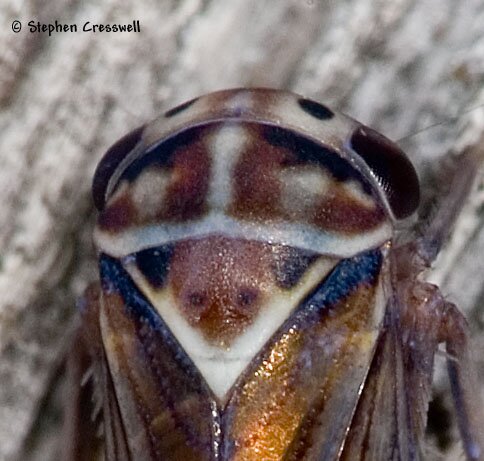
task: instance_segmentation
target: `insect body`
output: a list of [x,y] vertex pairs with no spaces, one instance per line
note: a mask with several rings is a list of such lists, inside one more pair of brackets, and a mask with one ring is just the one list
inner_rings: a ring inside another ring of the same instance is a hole
[[[101,387],[107,460],[420,460],[434,356],[438,344],[445,341],[450,357],[449,368],[467,458],[483,460],[479,410],[473,407],[465,325],[456,308],[444,300],[436,287],[417,280],[417,275],[430,263],[429,236],[398,247],[394,224],[410,216],[419,205],[419,183],[414,168],[399,147],[372,130],[317,103],[286,92],[262,89],[220,91],[185,103],[123,138],[108,151],[97,169],[92,188],[99,214],[94,239],[99,250],[101,286],[90,290],[81,306],[84,340],[91,352],[97,384]],[[430,231],[449,224],[453,202],[451,198]]]

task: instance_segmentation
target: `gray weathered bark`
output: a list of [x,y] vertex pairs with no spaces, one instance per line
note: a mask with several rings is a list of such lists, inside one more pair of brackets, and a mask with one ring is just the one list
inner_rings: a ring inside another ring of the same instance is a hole
[[[52,2],[4,0],[1,5],[0,56],[0,166],[0,460],[56,459],[56,413],[41,405],[50,387],[71,333],[75,299],[97,274],[90,237],[94,215],[89,193],[90,180],[97,161],[109,145],[131,129],[173,105],[204,92],[233,86],[265,86],[286,88],[320,100],[385,133],[390,138],[399,139],[420,173],[426,198],[443,190],[436,174],[444,156],[461,149],[464,130],[473,143],[484,130],[483,108],[465,112],[484,102],[484,2],[480,0],[346,0],[166,0],[159,2],[139,1],[130,5],[113,1],[98,3],[57,0]],[[476,346],[484,350],[482,303],[484,296],[482,192],[474,192],[463,212],[454,236],[433,275],[448,296],[464,309],[476,334]],[[83,23],[126,23],[139,19],[142,33],[82,32]],[[28,22],[54,23],[56,18],[61,24],[76,24],[79,32],[30,33]],[[22,21],[22,30],[15,34],[10,27],[15,19]],[[447,452],[448,460],[458,455],[460,450],[452,445]],[[36,455],[24,452],[27,440]],[[412,137],[419,129],[441,123]]]

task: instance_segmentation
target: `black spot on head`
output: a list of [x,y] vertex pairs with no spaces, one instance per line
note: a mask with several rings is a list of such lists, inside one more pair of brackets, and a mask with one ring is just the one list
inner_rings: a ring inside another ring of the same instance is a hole
[[165,113],[165,117],[169,118],[174,116],[182,112],[188,108],[198,100],[200,98],[194,98],[171,109],[166,112]]
[[95,172],[92,185],[92,194],[95,205],[98,210],[102,210],[105,204],[106,192],[111,177],[121,162],[134,148],[140,140],[143,132],[144,126],[142,126],[132,131],[120,139],[113,145],[109,148],[98,165]]
[[335,180],[343,182],[351,179],[359,182],[366,194],[371,195],[371,187],[367,180],[346,160],[341,157],[336,151],[329,147],[324,146],[287,129],[271,126],[265,126],[262,134],[269,144],[290,150],[293,154],[293,158],[282,166],[288,166],[310,164],[320,166],[333,176]]
[[237,305],[242,308],[249,308],[255,304],[258,299],[258,291],[251,287],[242,287],[244,288],[239,288],[238,292],[236,296]]
[[208,298],[206,294],[205,293],[196,291],[197,292],[192,292],[187,295],[187,304],[191,307],[200,308],[206,305],[208,300]]
[[320,120],[328,120],[334,117],[334,113],[329,109],[323,105],[317,102],[305,98],[301,98],[297,100],[299,105],[306,113]]
[[138,269],[152,286],[153,287],[158,289],[164,286],[169,268],[170,261],[173,253],[173,245],[168,244],[165,245],[140,251],[135,254],[136,262]]
[[412,164],[403,151],[395,144],[377,132],[367,127],[358,127],[351,136],[350,146],[367,164],[377,178],[379,183],[383,189],[393,213],[397,219],[401,219],[410,215],[419,207],[420,193],[418,177]]

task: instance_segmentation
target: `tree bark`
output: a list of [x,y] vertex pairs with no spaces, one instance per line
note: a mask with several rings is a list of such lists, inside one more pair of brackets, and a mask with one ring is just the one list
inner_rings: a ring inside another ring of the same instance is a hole
[[[114,1],[96,3],[59,0],[50,2],[5,0],[0,6],[3,27],[0,31],[0,146],[0,294],[0,460],[57,459],[58,429],[57,396],[44,400],[61,389],[60,364],[72,333],[75,301],[90,280],[95,280],[97,269],[90,237],[95,216],[90,196],[90,180],[97,162],[109,146],[123,134],[176,104],[211,90],[242,86],[265,86],[294,90],[346,113],[397,140],[415,164],[421,178],[426,210],[445,189],[441,168],[449,153],[459,154],[464,144],[476,144],[484,131],[483,91],[484,71],[484,3],[479,0],[344,0],[165,0],[157,3],[142,0],[130,5]],[[483,192],[475,189],[464,208],[452,238],[432,273],[447,296],[465,311],[476,337],[476,349],[484,350],[482,309],[484,272]],[[92,32],[93,24],[131,23],[134,19],[140,22],[141,32]],[[33,32],[28,23],[55,24],[56,19],[60,25],[77,25],[77,32]],[[446,386],[437,378],[438,392],[447,402]],[[451,444],[445,452],[448,460],[460,452]],[[22,31],[13,33],[12,21],[21,20]],[[484,364],[479,367],[484,384]]]

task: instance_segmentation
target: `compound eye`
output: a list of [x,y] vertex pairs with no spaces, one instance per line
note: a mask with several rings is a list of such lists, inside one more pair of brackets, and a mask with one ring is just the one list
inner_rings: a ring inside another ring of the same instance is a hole
[[366,163],[377,179],[395,218],[402,219],[411,215],[418,207],[420,199],[420,190],[418,176],[412,164],[403,151],[394,143],[379,133],[367,127],[359,127],[353,133],[350,140],[350,146]]
[[144,127],[143,125],[124,136],[108,149],[96,169],[92,185],[92,191],[93,199],[96,207],[100,212],[104,207],[106,199],[106,194],[109,182],[113,174],[124,159],[133,149],[137,144],[141,138]]

